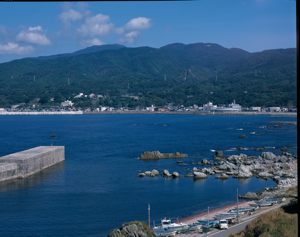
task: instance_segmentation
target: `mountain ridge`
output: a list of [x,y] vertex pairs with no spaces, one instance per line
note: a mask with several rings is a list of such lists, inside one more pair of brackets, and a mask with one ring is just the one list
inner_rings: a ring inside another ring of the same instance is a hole
[[[144,46],[131,48],[116,44],[111,45],[93,46],[71,53],[41,57],[20,59],[0,64],[0,82],[2,86],[0,90],[0,107],[7,106],[18,103],[30,103],[39,97],[47,107],[54,103],[49,103],[52,97],[57,104],[66,99],[71,99],[80,92],[104,95],[106,99],[86,102],[78,101],[79,106],[95,106],[104,105],[133,107],[154,104],[160,105],[170,103],[189,105],[196,104],[202,104],[210,100],[219,103],[226,103],[235,99],[244,106],[257,105],[296,105],[296,48],[266,50],[253,53],[237,48],[226,48],[220,45],[212,43],[196,43],[190,44],[174,43],[157,48]],[[138,96],[139,100],[124,99],[124,95],[133,95]]]

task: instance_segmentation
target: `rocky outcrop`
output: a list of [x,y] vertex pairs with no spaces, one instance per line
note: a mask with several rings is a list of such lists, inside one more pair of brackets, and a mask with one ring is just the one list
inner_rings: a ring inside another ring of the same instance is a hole
[[248,192],[244,195],[239,197],[245,199],[255,200],[259,199],[258,195],[254,192]]
[[163,176],[167,177],[171,177],[172,176],[168,170],[166,169],[164,170],[163,171]]
[[121,228],[112,230],[108,235],[108,237],[155,237],[155,235],[153,232],[145,223],[136,221],[135,222],[131,222],[123,224]]
[[274,153],[270,152],[262,152],[261,157],[265,159],[272,160],[276,158],[276,155]]
[[173,178],[177,178],[181,175],[177,172],[173,172],[172,175]]
[[187,156],[187,154],[182,153],[178,152],[172,153],[162,153],[159,151],[147,151],[140,155],[139,159],[144,160],[156,160],[170,158],[186,158]]
[[214,152],[216,153],[214,155],[216,159],[223,159],[224,157],[224,152],[222,150],[218,150]]
[[207,178],[207,175],[205,173],[201,172],[194,171],[193,174],[195,179],[202,179]]
[[252,176],[252,172],[249,170],[251,170],[251,166],[245,165],[241,164],[243,165],[240,165],[238,169],[238,173],[237,177],[240,178],[250,178]]
[[222,173],[222,174],[215,176],[216,178],[221,179],[227,179],[230,177],[226,174]]
[[273,177],[273,175],[268,172],[264,171],[262,173],[261,171],[258,175],[258,177],[266,179],[267,178]]

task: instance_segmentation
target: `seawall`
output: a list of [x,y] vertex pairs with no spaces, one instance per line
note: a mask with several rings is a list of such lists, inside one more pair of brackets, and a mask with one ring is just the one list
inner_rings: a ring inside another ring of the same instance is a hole
[[41,146],[19,152],[0,157],[0,182],[17,178],[26,178],[26,177],[41,171],[60,162],[64,161],[65,157],[64,146]]

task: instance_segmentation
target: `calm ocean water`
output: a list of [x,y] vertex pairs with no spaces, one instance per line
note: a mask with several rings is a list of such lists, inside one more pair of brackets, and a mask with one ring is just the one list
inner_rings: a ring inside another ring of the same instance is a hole
[[[136,176],[139,170],[164,169],[185,173],[194,166],[190,162],[205,159],[213,159],[211,149],[229,150],[234,147],[250,147],[265,146],[274,153],[279,153],[279,147],[286,146],[294,153],[296,148],[296,127],[292,125],[285,125],[278,127],[267,127],[271,121],[297,120],[291,117],[251,116],[221,116],[169,115],[113,115],[5,116],[0,116],[0,156],[41,145],[51,145],[50,134],[55,133],[54,145],[64,145],[66,150],[66,159],[64,163],[48,169],[23,181],[14,182],[0,186],[0,236],[12,237],[47,236],[106,236],[109,230],[131,220],[147,220],[147,204],[151,203],[152,218],[157,221],[165,216],[174,218],[186,216],[201,211],[235,202],[237,186],[240,193],[263,190],[265,186],[274,186],[273,181],[265,181],[254,178],[246,180],[231,179],[223,181],[211,177],[206,180],[196,181],[185,176],[178,179],[150,178],[140,178]],[[144,162],[136,159],[145,150],[159,150],[163,152],[173,152],[178,151],[190,154],[186,160],[190,166],[179,166],[175,160],[167,160]],[[246,134],[246,139],[239,138],[240,134]],[[227,154],[235,154],[240,152],[227,151]],[[240,151],[247,154],[254,151]]]

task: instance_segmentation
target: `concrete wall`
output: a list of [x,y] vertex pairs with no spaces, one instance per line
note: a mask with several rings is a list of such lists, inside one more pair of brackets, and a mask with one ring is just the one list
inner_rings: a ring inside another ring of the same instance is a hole
[[3,181],[13,179],[18,177],[18,167],[16,163],[0,163],[0,182]]
[[[27,150],[0,157],[0,164],[2,166],[3,171],[0,174],[0,181],[10,179],[16,178],[24,178],[28,176],[38,172],[42,170],[58,163],[64,160],[64,146],[40,146]],[[12,164],[17,167],[17,171],[13,171],[13,168],[10,172],[8,166],[5,169],[3,164]],[[16,172],[17,174],[13,173]],[[1,172],[1,168],[0,171]]]

